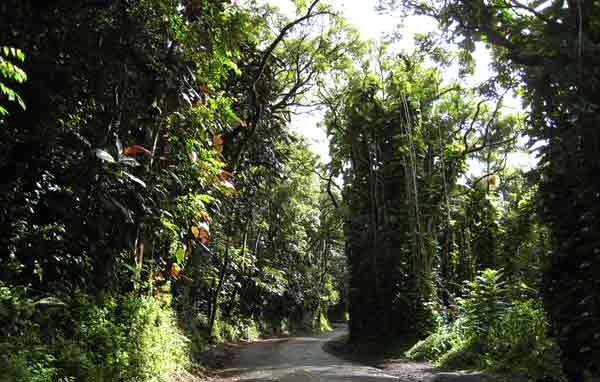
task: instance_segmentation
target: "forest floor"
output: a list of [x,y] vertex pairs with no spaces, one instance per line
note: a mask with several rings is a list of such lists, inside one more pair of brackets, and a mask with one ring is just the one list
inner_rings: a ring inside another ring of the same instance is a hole
[[319,382],[323,381],[368,382],[399,381],[404,382],[493,382],[506,380],[502,377],[478,372],[447,371],[434,368],[431,364],[425,363],[407,362],[400,360],[383,360],[375,365],[370,359],[364,362],[354,359],[340,358],[324,350],[324,346],[330,341],[343,336],[347,333],[345,326],[336,326],[333,331],[319,335],[260,340],[240,347],[227,350],[234,356],[229,362],[225,362],[224,368],[214,376],[213,381],[224,382],[242,381],[251,382],[273,381],[284,382]]

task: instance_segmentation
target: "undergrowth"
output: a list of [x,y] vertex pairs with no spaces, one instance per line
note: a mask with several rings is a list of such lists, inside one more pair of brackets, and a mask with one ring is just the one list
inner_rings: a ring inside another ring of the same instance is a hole
[[[252,340],[263,334],[264,323],[249,319],[227,320],[218,314],[215,321],[212,342],[207,337],[207,318],[187,307],[185,316],[173,308],[171,294],[166,293],[153,297],[136,294],[118,295],[106,297],[101,302],[88,294],[75,291],[68,294],[58,292],[52,297],[41,297],[28,288],[11,286],[0,282],[0,382],[166,382],[180,379],[203,361],[202,355],[216,343],[241,339]],[[329,330],[329,324],[325,316],[317,317],[315,326],[322,330]]]
[[436,366],[455,369],[479,369],[520,374],[532,380],[559,380],[561,376],[559,351],[555,341],[548,336],[548,325],[543,308],[538,299],[523,297],[527,295],[525,285],[509,286],[501,282],[501,272],[488,269],[480,273],[476,280],[467,284],[463,299],[459,300],[459,318],[453,322],[441,327],[437,331],[415,345],[405,353],[408,359],[433,361]]
[[180,332],[168,302],[150,297],[128,296],[108,298],[100,305],[88,295],[78,294],[57,298],[31,299],[26,288],[15,288],[0,283],[0,321],[6,324],[1,328],[0,345],[0,382],[48,382],[52,381],[69,382],[131,381],[148,382],[165,382],[182,373],[189,364],[188,352],[189,342]]

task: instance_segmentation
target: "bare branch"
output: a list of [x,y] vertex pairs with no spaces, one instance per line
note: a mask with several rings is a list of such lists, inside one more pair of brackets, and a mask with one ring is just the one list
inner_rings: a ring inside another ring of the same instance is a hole
[[560,27],[560,24],[555,21],[548,18],[546,16],[532,8],[522,3],[517,0],[509,0],[509,3],[512,3],[515,8],[521,9],[531,13],[532,14],[541,20],[550,25],[554,27]]
[[502,163],[502,165],[487,173],[477,178],[476,179],[476,180],[472,182],[471,187],[472,188],[474,187],[480,182],[486,178],[497,174],[504,171],[506,168],[507,161],[505,157]]
[[279,34],[275,39],[266,49],[263,55],[263,57],[259,65],[259,69],[258,74],[256,78],[255,83],[261,78],[264,72],[267,63],[273,52],[279,44],[285,37],[289,31],[297,25],[313,17],[320,15],[327,14],[327,12],[320,12],[312,13],[314,9],[320,0],[314,0],[309,7],[305,15],[289,23],[283,27]]
[[457,85],[447,89],[428,98],[425,102],[427,104],[436,100],[437,100],[446,94],[455,91],[459,92],[463,89],[458,85]]

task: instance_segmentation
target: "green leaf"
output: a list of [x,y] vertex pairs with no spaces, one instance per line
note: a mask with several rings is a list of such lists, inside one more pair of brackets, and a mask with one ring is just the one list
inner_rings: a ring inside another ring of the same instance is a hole
[[133,181],[137,183],[143,187],[146,188],[146,184],[142,180],[135,176],[125,171],[122,171],[123,174]]
[[66,306],[67,304],[55,297],[46,297],[34,302],[34,305],[39,306],[39,305],[46,306]]
[[114,163],[116,162],[112,155],[110,155],[107,151],[100,149],[96,149],[96,156],[102,160],[110,163]]
[[176,251],[175,252],[175,256],[177,260],[177,263],[181,265],[184,263],[185,259],[185,251],[182,247],[178,247]]
[[140,164],[136,159],[128,157],[122,157],[119,159],[119,163],[128,166],[135,167],[140,165]]

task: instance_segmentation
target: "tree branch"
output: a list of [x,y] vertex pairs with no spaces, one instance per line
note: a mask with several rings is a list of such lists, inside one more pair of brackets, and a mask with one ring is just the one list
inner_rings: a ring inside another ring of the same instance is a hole
[[320,0],[314,0],[309,7],[305,15],[289,23],[281,30],[279,34],[276,38],[267,48],[259,65],[259,69],[258,74],[255,80],[255,83],[260,79],[265,69],[269,59],[273,52],[279,44],[285,37],[289,31],[297,25],[317,15],[326,14],[326,12],[318,12],[313,14],[312,12]]

